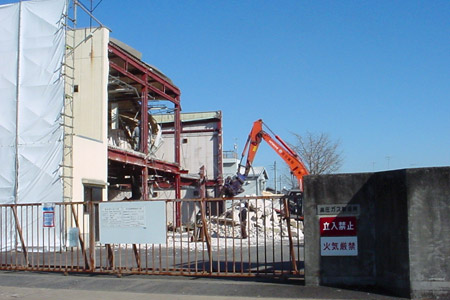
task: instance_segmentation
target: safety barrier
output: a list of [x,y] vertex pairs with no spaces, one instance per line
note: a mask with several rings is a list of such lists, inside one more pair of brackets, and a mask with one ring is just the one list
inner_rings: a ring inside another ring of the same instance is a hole
[[[115,209],[109,209],[108,202],[87,202],[28,204],[0,204],[0,270],[14,270],[106,273],[121,274],[160,274],[202,276],[268,276],[281,277],[302,275],[303,261],[303,244],[302,221],[290,216],[287,199],[276,197],[247,198],[217,199],[159,200],[151,201],[120,201],[120,203],[132,203],[131,206],[148,202],[161,203],[164,211],[146,211],[140,207],[125,212]],[[163,220],[163,241],[158,243],[131,243],[127,231],[140,236],[140,230],[159,218]],[[104,242],[107,228],[112,233],[114,242]],[[115,231],[105,227],[116,221],[119,228],[115,237]],[[138,226],[139,230],[134,230],[132,226]]]

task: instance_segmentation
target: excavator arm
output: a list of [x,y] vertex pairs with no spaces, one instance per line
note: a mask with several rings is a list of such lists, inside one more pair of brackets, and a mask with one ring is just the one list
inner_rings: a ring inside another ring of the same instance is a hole
[[[287,145],[279,136],[275,134],[266,126],[260,118],[259,120],[255,121],[246,143],[244,147],[237,175],[232,179],[225,183],[226,196],[234,196],[242,191],[241,186],[248,175],[260,144],[262,140],[266,141],[269,145],[286,163],[289,167],[292,174],[297,178],[300,190],[302,190],[302,177],[309,174],[307,169],[296,152]],[[268,128],[274,137],[274,138],[263,129],[263,125]],[[244,160],[245,156],[247,156],[245,165],[242,164]],[[242,168],[244,168],[243,174],[240,173]]]
[[244,172],[244,176],[247,177],[259,146],[262,140],[266,141],[271,148],[284,160],[289,167],[291,172],[298,180],[300,189],[302,186],[302,177],[309,174],[307,169],[296,152],[287,145],[279,136],[275,134],[269,129],[274,137],[274,139],[270,134],[263,130],[263,125],[265,125],[261,119],[254,122],[253,126],[248,138],[242,154],[241,164],[245,156],[248,147],[247,157]]

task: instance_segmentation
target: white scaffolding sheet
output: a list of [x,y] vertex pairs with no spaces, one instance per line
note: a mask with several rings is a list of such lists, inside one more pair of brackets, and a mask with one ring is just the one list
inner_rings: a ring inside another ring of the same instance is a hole
[[[33,0],[0,6],[0,102],[2,109],[2,115],[0,119],[0,204],[58,202],[63,200],[63,189],[60,171],[63,154],[63,132],[61,115],[64,104],[64,79],[62,75],[65,49],[65,37],[64,18],[66,11],[66,0]],[[43,222],[36,219],[31,222]]]

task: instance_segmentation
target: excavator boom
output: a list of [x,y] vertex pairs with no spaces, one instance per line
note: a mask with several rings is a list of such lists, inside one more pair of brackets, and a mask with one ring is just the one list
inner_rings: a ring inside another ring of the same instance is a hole
[[252,165],[259,146],[262,140],[266,141],[271,148],[284,160],[289,167],[291,172],[297,179],[299,183],[299,187],[302,188],[302,177],[309,174],[307,169],[296,152],[287,145],[279,136],[275,134],[269,129],[269,131],[273,134],[274,138],[262,128],[264,124],[260,118],[259,120],[255,121],[252,128],[243,151],[241,161],[242,162],[248,148],[247,158],[245,166],[244,176],[247,177]]
[[[286,163],[289,167],[292,174],[297,178],[300,190],[303,190],[302,180],[303,176],[310,174],[307,169],[296,152],[287,145],[280,137],[276,135],[269,129],[269,131],[273,134],[274,138],[262,128],[264,124],[268,128],[260,118],[259,120],[255,121],[244,148],[236,177],[225,183],[225,194],[228,196],[234,196],[242,191],[241,186],[245,179],[248,175],[253,163],[257,151],[262,140],[266,141],[269,145]],[[241,164],[244,160],[245,154],[247,156],[245,165]],[[240,173],[241,167],[245,168],[243,174]]]

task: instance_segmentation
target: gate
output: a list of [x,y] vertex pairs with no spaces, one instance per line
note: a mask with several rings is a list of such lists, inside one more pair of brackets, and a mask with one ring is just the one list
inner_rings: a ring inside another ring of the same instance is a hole
[[0,269],[7,270],[107,273],[118,274],[145,274],[207,276],[236,276],[244,277],[255,276],[286,277],[303,275],[303,244],[302,221],[290,216],[286,198],[277,197],[252,197],[226,199],[222,198],[212,199],[155,200],[165,202],[165,242],[156,244],[131,244],[121,243],[111,244],[101,243],[102,229],[99,225],[99,202],[82,202],[39,204],[0,204]]

